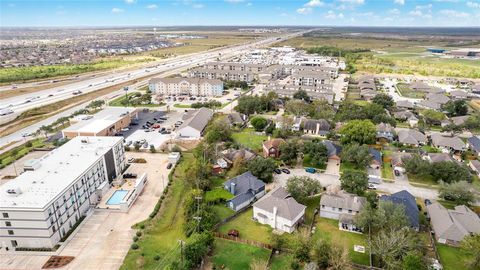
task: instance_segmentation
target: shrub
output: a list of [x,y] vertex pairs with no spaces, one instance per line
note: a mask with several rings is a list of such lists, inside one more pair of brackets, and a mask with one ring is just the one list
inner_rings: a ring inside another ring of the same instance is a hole
[[133,250],[137,250],[139,247],[140,246],[136,243],[134,243],[131,245],[131,249]]
[[136,236],[134,236],[133,239],[134,242],[137,242],[139,238]]
[[33,145],[31,141],[29,141],[24,145],[27,147],[32,147]]
[[136,234],[136,236],[140,237],[141,235],[142,237],[142,232],[141,231],[137,231]]
[[141,228],[139,229],[144,229],[145,227],[144,223],[143,225],[142,223],[139,227]]
[[155,255],[154,258],[155,261],[159,261],[160,260],[160,256],[159,255]]

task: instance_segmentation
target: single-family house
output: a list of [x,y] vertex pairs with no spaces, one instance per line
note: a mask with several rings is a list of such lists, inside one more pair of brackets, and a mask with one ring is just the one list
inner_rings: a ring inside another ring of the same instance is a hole
[[329,133],[330,129],[330,124],[327,120],[323,119],[316,120],[314,119],[309,119],[303,122],[303,130],[305,134],[311,135],[315,135],[319,136],[324,137]]
[[223,183],[225,190],[229,191],[234,197],[227,201],[227,206],[233,210],[238,211],[249,206],[253,202],[262,197],[265,193],[265,183],[260,180],[256,177],[250,172],[246,172],[229,180]]
[[431,89],[431,86],[430,86],[425,83],[421,81],[413,81],[415,82],[411,82],[409,86],[410,86],[410,88],[416,91],[427,92]]
[[413,128],[418,126],[419,119],[414,115],[410,116],[407,120],[407,121],[409,124],[409,126]]
[[366,205],[367,201],[365,197],[362,197],[342,191],[339,191],[335,193],[327,193],[322,196],[320,202],[320,216],[326,218],[332,219],[339,220],[339,229],[343,230],[354,231],[360,231],[354,224],[354,216],[359,213],[362,208]]
[[231,126],[234,126],[241,127],[245,126],[248,121],[248,117],[247,115],[236,112],[234,112],[227,115],[228,122],[229,122]]
[[432,163],[447,161],[452,162],[454,161],[450,154],[446,153],[428,153],[426,157],[427,160]]
[[376,135],[377,140],[382,141],[389,142],[393,140],[394,134],[394,129],[390,124],[381,122],[383,123],[379,123],[376,127],[377,130]]
[[412,194],[405,190],[400,191],[389,195],[382,195],[380,198],[381,201],[390,201],[396,204],[404,206],[405,213],[410,223],[410,227],[418,231],[419,229],[419,210],[417,206],[415,198]]
[[449,125],[452,124],[456,126],[459,126],[464,124],[465,122],[469,117],[468,115],[464,116],[460,116],[452,117],[448,119],[442,120],[441,122],[441,126],[444,127]]
[[280,145],[287,142],[284,140],[280,138],[276,138],[274,139],[270,139],[266,141],[263,142],[263,154],[265,158],[270,157],[274,158],[278,158],[280,155]]
[[450,98],[442,94],[432,93],[430,93],[426,95],[426,97],[429,101],[437,103],[441,105],[446,104],[449,100],[450,102]]
[[213,116],[213,110],[206,108],[200,108],[199,110],[195,110],[186,112],[183,118],[184,122],[179,126],[178,131],[179,136],[181,137],[200,138],[203,134],[207,125]]
[[434,232],[435,239],[440,243],[452,245],[456,246],[467,236],[480,233],[480,219],[478,215],[466,206],[463,205],[457,206],[453,209],[447,209],[439,203],[436,202],[426,206],[428,215]]
[[400,171],[401,172],[405,172],[404,163],[404,161],[412,157],[412,154],[404,152],[397,152],[391,155],[391,164],[394,170]]
[[369,147],[369,152],[372,157],[372,161],[371,162],[370,167],[373,168],[379,169],[381,167],[382,163],[382,153],[376,149],[372,147]]
[[473,136],[467,139],[467,147],[478,156],[480,156],[480,138],[477,136]]
[[247,162],[255,158],[256,157],[256,153],[248,149],[243,148],[241,149],[229,149],[222,151],[224,161],[225,159],[229,164],[233,164],[237,159],[241,159]]
[[270,225],[273,229],[289,233],[294,232],[298,225],[300,225],[304,220],[306,206],[299,203],[282,187],[277,187],[253,204],[253,219],[262,224]]
[[327,140],[323,142],[327,149],[328,160],[335,160],[337,163],[341,161],[340,154],[342,149],[341,146],[338,145],[333,143],[333,142]]
[[480,176],[480,161],[476,160],[471,160],[469,163],[470,168],[474,171],[475,171],[476,174]]
[[396,104],[397,108],[412,109],[414,108],[414,104],[411,102],[407,100],[399,100],[401,101],[397,101]]
[[408,110],[402,110],[400,111],[394,112],[394,117],[399,120],[405,121],[410,117],[415,115],[414,113]]
[[398,129],[397,132],[398,138],[398,142],[405,145],[413,146],[417,147],[421,145],[425,145],[427,142],[427,137],[422,133],[416,130],[412,129]]
[[456,100],[460,100],[467,99],[468,97],[468,93],[464,91],[458,90],[453,90],[455,91],[451,91],[450,94],[451,97]]
[[441,104],[430,100],[423,100],[417,103],[418,106],[426,109],[439,110],[441,109]]
[[431,139],[432,145],[443,150],[441,151],[446,153],[451,152],[462,152],[466,150],[466,146],[464,142],[459,138],[455,136],[449,137],[443,136],[442,134],[438,133],[434,133],[431,135]]
[[477,85],[473,85],[472,88],[472,93],[476,94],[480,94],[480,84],[475,84]]

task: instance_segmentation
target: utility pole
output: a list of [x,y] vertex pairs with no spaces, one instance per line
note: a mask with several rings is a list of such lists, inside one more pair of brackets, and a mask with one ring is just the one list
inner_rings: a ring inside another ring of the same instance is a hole
[[185,243],[184,241],[180,239],[181,240],[178,240],[180,244],[181,260],[181,265],[183,268],[184,260],[183,247]]
[[129,88],[130,87],[126,86],[122,89],[126,92],[125,93],[126,106],[130,105],[129,104],[128,93],[127,95]]

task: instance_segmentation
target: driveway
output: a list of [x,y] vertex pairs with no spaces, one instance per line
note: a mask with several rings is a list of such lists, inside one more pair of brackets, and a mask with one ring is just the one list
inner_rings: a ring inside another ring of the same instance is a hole
[[339,175],[340,173],[340,162],[335,160],[329,160],[327,163],[326,169],[325,172],[326,174],[335,175]]
[[339,175],[332,174],[326,173],[316,173],[312,174],[307,172],[303,169],[291,169],[291,174],[287,174],[283,173],[278,175],[276,173],[274,176],[274,183],[284,187],[286,186],[287,181],[290,177],[297,176],[306,176],[315,179],[321,183],[322,187],[333,185],[340,185],[339,176]]

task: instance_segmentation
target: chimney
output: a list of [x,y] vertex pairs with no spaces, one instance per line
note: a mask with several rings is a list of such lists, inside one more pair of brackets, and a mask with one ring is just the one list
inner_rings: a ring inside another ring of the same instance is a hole
[[235,195],[235,188],[236,184],[232,182],[231,181],[230,189],[230,193],[234,195]]

